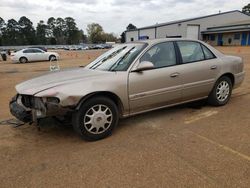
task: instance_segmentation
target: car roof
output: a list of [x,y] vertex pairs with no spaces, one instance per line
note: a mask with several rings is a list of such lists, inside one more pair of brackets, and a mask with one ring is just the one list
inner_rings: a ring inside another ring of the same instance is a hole
[[39,48],[35,48],[32,47],[23,49],[24,50],[36,49],[37,50],[43,50]]
[[200,42],[199,40],[184,38],[162,38],[158,39],[154,39],[142,40],[137,42],[137,41],[134,43],[145,43],[151,45],[163,42],[172,41],[187,41],[187,40],[189,41]]

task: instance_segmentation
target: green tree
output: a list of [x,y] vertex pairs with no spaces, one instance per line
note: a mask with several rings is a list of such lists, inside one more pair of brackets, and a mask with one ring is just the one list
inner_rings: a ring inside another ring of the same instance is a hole
[[37,44],[41,44],[43,45],[47,44],[47,42],[46,31],[47,27],[43,20],[39,20],[41,21],[37,24],[36,32]]
[[54,17],[50,17],[47,22],[47,26],[46,35],[47,36],[49,40],[49,44],[53,44],[52,45],[56,44],[56,40],[53,33],[55,33],[52,31],[54,31],[56,23],[56,19]]
[[105,42],[116,42],[117,40],[117,38],[114,33],[104,33],[104,36]]
[[127,31],[134,30],[138,28],[134,25],[130,23],[127,27],[127,29],[126,27]]
[[0,17],[0,47],[2,44],[2,38],[3,32],[5,28],[5,23],[4,19]]
[[78,28],[77,27],[74,19],[70,17],[66,17],[65,20],[66,30],[65,28],[66,40],[67,44],[78,44],[80,42],[81,34]]
[[102,26],[97,23],[91,23],[93,24],[88,24],[87,26],[87,30],[89,41],[92,43],[101,43],[105,42],[104,32]]
[[35,44],[35,39],[36,41],[35,34],[35,28],[34,30],[33,23],[26,17],[24,16],[20,18],[18,22],[19,26],[20,30],[19,28],[20,36],[19,34],[20,39],[20,43],[23,45]]
[[121,43],[125,43],[126,41],[126,33],[124,32],[120,35],[121,37]]
[[243,7],[242,12],[248,14],[250,14],[250,2],[249,4]]
[[54,27],[55,29],[56,19],[54,17],[50,17],[47,22],[47,36],[50,37],[54,37],[53,33]]
[[85,35],[83,30],[78,31],[80,32],[80,39],[82,43],[87,43],[88,41],[88,39],[86,35]]
[[2,35],[2,41],[3,45],[19,45],[21,44],[20,37],[20,30],[18,22],[14,19],[9,19],[7,23]]
[[65,38],[65,33],[66,27],[65,20],[59,17],[59,19],[58,17],[55,21],[55,26],[53,30],[53,34],[57,42],[57,44],[64,44],[66,43]]

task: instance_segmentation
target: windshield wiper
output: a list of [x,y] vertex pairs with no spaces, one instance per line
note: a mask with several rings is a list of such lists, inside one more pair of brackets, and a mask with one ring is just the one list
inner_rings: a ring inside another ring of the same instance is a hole
[[90,69],[94,69],[98,68],[101,64],[112,58],[118,54],[123,50],[128,47],[126,47],[126,46],[112,53],[106,57],[105,57],[97,62],[97,63],[90,67]]
[[128,56],[133,49],[135,49],[135,47],[131,48],[128,52],[125,53],[123,57],[122,56],[119,60],[118,59],[116,63],[112,65],[109,69],[109,71],[117,71],[115,69],[119,66],[122,61],[123,60]]

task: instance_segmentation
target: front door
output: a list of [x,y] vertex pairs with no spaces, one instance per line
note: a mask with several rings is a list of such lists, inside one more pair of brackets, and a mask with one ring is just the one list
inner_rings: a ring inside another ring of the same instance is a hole
[[33,55],[34,61],[39,61],[48,60],[45,56],[45,54],[42,50],[38,49],[33,49]]
[[130,72],[129,77],[129,95],[130,109],[130,113],[136,113],[144,111],[169,105],[178,102],[181,98],[181,91],[182,89],[179,68],[181,67],[177,65],[175,50],[173,42],[165,42],[156,45],[149,49],[142,57],[139,61],[141,63],[145,61],[153,62],[155,68],[151,70],[148,70],[140,72]]

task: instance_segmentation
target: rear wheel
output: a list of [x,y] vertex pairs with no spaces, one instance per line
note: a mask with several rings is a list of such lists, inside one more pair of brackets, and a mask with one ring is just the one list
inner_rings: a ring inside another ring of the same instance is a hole
[[51,55],[49,58],[49,61],[56,61],[56,56],[55,55]]
[[99,140],[111,135],[113,130],[116,126],[118,124],[119,118],[118,110],[116,105],[113,101],[108,98],[104,97],[95,97],[86,101],[74,115],[72,120],[73,122],[73,126],[76,132],[80,134],[85,140],[92,141]]
[[25,57],[21,57],[19,60],[20,63],[27,63],[28,61],[29,60]]
[[226,76],[223,76],[217,81],[212,91],[209,96],[208,100],[209,104],[216,106],[223,106],[223,105],[227,104],[230,99],[232,92],[232,82],[230,78]]

